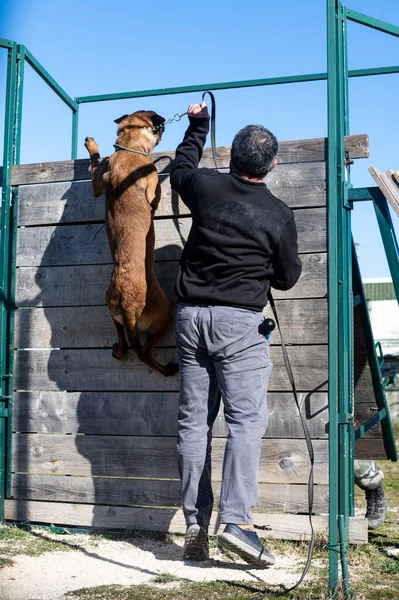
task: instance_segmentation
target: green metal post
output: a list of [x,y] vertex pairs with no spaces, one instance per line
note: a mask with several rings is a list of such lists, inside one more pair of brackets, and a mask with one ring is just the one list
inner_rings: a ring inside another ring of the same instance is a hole
[[[329,563],[330,570],[329,577],[330,594],[334,597],[338,590],[338,550],[346,547],[352,481],[350,481],[352,452],[351,447],[352,440],[353,386],[352,309],[350,224],[348,195],[349,181],[344,152],[344,136],[349,127],[347,90],[346,27],[343,7],[338,0],[327,0],[328,76],[328,246],[329,255],[328,272],[329,306],[329,489],[330,496],[329,521],[330,548]],[[346,555],[341,554],[346,593],[347,597],[350,589],[347,574]],[[338,546],[338,532],[341,541]]]
[[78,128],[79,110],[79,106],[77,103],[77,107],[76,110],[73,110],[72,115],[72,140],[71,155],[71,159],[74,160],[77,158],[78,148]]
[[398,242],[396,236],[389,209],[389,205],[385,197],[379,188],[368,188],[373,201],[373,204],[387,259],[397,300],[399,304],[399,251]]
[[337,31],[338,11],[337,0],[327,0],[327,51],[328,77],[327,81],[328,101],[328,254],[329,258],[328,269],[328,291],[329,295],[328,312],[329,317],[328,351],[329,373],[329,508],[329,585],[330,593],[334,598],[338,589],[338,451],[338,408],[339,386],[338,357],[338,290],[337,282],[338,276],[337,238],[338,224],[337,213],[338,181],[337,177],[338,161],[338,147],[339,139],[336,116],[338,108],[336,91],[338,86],[337,55]]
[[0,340],[0,522],[4,522],[4,500],[6,492],[6,450],[8,415],[9,400],[11,399],[8,333],[9,329],[9,268],[11,193],[11,167],[13,163],[13,141],[15,110],[15,87],[17,75],[17,47],[15,43],[8,51],[5,118],[4,151],[2,182],[2,195],[0,209],[0,314],[0,329],[1,333]]
[[0,282],[1,286],[0,311],[0,329],[2,334],[0,340],[0,375],[1,379],[0,398],[0,470],[0,521],[4,522],[4,498],[10,496],[11,488],[11,454],[12,420],[13,362],[14,297],[15,281],[15,260],[17,216],[17,195],[13,193],[11,182],[11,167],[20,160],[21,124],[21,115],[24,69],[25,47],[14,44],[8,53],[5,122],[3,176],[2,185],[2,193],[0,217],[1,221],[0,238]]

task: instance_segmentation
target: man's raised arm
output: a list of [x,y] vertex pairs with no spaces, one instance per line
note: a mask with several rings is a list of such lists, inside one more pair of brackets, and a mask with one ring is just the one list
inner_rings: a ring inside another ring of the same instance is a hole
[[298,254],[297,231],[294,216],[283,225],[278,246],[273,257],[273,266],[274,274],[270,279],[270,283],[273,288],[286,291],[292,288],[299,278],[302,270],[302,264]]
[[170,177],[171,187],[181,195],[184,202],[184,192],[188,190],[190,186],[192,178],[197,168],[202,156],[203,149],[209,129],[209,116],[207,107],[205,101],[200,104],[191,104],[188,108],[187,112],[190,123],[183,140],[176,150],[176,156],[171,166],[171,173]]

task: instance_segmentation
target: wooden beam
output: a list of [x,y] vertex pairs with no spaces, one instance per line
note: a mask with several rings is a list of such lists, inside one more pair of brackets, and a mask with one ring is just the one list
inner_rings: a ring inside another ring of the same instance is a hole
[[[15,314],[15,325],[14,340],[15,348],[110,348],[117,339],[116,330],[109,309],[105,306],[50,307],[44,308],[18,309]],[[284,300],[275,300],[284,337],[287,344],[327,344],[327,301],[324,297],[314,299]],[[175,346],[174,330],[172,326],[159,342],[157,346],[164,347]],[[276,329],[271,336],[271,345],[280,345],[280,335]],[[273,318],[270,307],[264,310],[265,316]]]
[[[130,352],[126,359],[119,361],[113,358],[109,349],[46,350],[20,350],[15,352],[14,385],[16,390],[48,391],[55,390],[84,391],[179,391],[179,375],[167,378],[140,362],[134,353]],[[314,346],[291,346],[288,351],[298,391],[322,391],[326,389],[327,375],[327,346],[316,345]],[[271,348],[271,358],[273,365],[269,386],[269,391],[291,391],[280,347],[276,346]],[[163,364],[176,360],[175,349],[158,349],[155,354]]]
[[376,167],[370,165],[369,171],[372,176],[379,187],[381,191],[399,218],[399,188],[394,171],[388,169],[385,173]]
[[[175,533],[184,533],[186,528],[184,516],[180,510],[168,509],[102,506],[66,503],[5,500],[5,515],[7,520],[49,523],[64,525],[129,530],[169,531]],[[258,513],[255,517],[255,523],[262,528],[257,531],[261,538],[275,539],[308,540],[310,536],[310,528],[308,516],[302,515],[266,514]],[[366,518],[358,517],[349,517],[349,543],[367,543],[368,538]],[[328,516],[314,516],[312,520],[316,532],[324,535],[328,535]],[[218,515],[216,512],[211,519],[210,534],[215,536],[220,528],[218,521]]]
[[[12,497],[16,500],[30,500],[85,503],[92,504],[103,504],[147,506],[161,506],[173,508],[181,508],[181,483],[177,480],[130,479],[116,478],[69,477],[19,474],[12,475]],[[305,513],[308,509],[308,486],[304,484],[293,485],[285,484],[260,484],[258,491],[258,501],[254,511],[261,512]],[[313,508],[315,513],[328,513],[328,486],[316,485],[314,489],[314,503]],[[219,506],[220,496],[220,483],[214,483],[213,488],[215,499],[215,508]]]
[[[12,167],[11,185],[20,185],[85,180],[90,179],[89,172],[89,159],[74,160],[20,165]],[[322,161],[327,160],[327,145],[326,138],[316,138],[310,139],[279,142],[279,149],[278,160],[280,164]],[[368,157],[368,135],[356,135],[345,138],[345,148],[348,152],[351,159]],[[174,152],[164,152],[162,153],[153,153],[152,158],[159,173],[165,173],[170,172],[170,164],[174,157]],[[217,151],[218,163],[219,168],[228,168],[230,160],[230,147],[218,147]],[[206,148],[200,166],[210,168],[214,167],[210,148]]]
[[[132,477],[158,479],[179,479],[175,437],[121,436],[37,434],[14,434],[13,439],[13,461],[12,468],[15,473],[33,473],[43,475],[60,475],[110,477]],[[307,483],[309,474],[309,458],[305,440],[279,439],[263,439],[261,443],[261,456],[259,472],[259,481],[265,483]],[[314,440],[315,458],[315,483],[328,484],[328,440]],[[215,438],[212,444],[212,476],[215,481],[221,481],[225,439]]]
[[[23,227],[18,230],[17,243],[17,266],[57,266],[81,264],[104,264],[112,262],[106,232],[103,224],[80,224],[74,225],[30,227]],[[190,217],[185,217],[178,219],[163,219],[155,222],[155,261],[174,261],[180,259],[181,252],[190,232],[192,221]],[[326,252],[326,208],[315,208],[313,209],[299,209],[295,211],[295,217],[298,233],[299,252],[303,253]]]
[[[47,392],[16,392],[13,413],[13,430],[18,432],[111,435],[150,436],[177,436],[178,392],[65,392],[57,391]],[[269,414],[269,423],[265,438],[287,438],[294,439],[303,438],[304,434],[292,392],[269,392],[267,399]],[[327,405],[327,393],[299,393],[299,401],[312,438],[327,439],[328,414]],[[222,405],[213,427],[213,437],[226,437],[227,433]]]
[[[103,305],[105,301],[105,293],[109,284],[112,269],[112,265],[79,265],[77,266],[51,267],[34,267],[18,268],[16,275],[16,305],[23,307],[50,306],[80,306]],[[274,299],[315,298],[327,297],[327,282],[326,278],[327,262],[327,253],[315,253],[302,255],[302,273],[298,282],[291,290],[283,292],[277,290],[273,291]],[[158,262],[155,266],[159,282],[171,300],[174,300],[173,290],[177,269],[177,262]]]
[[[105,199],[103,195],[98,198],[94,198],[90,181],[77,181],[68,183],[45,184],[20,187],[18,201],[18,225],[41,225],[62,223],[87,222],[98,222],[104,219],[105,208],[104,203]],[[326,167],[324,162],[319,163],[304,163],[278,166],[268,175],[266,182],[270,191],[293,208],[326,206]],[[178,216],[186,216],[191,213],[176,193],[171,190],[169,179],[169,175],[160,175],[162,195],[155,217]]]

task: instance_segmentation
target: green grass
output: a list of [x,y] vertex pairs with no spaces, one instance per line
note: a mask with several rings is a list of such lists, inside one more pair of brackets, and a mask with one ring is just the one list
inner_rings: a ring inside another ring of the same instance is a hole
[[50,539],[41,531],[33,529],[29,531],[20,528],[9,526],[0,526],[0,569],[4,567],[12,565],[12,557],[19,555],[38,556],[44,553],[59,551],[67,551],[73,549],[70,545],[63,542]]

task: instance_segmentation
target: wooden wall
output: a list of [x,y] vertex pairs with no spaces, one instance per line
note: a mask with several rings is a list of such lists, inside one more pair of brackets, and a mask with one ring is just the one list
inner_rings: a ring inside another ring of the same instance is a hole
[[[138,361],[132,352],[123,362],[111,358],[111,346],[116,340],[115,330],[104,300],[112,267],[103,223],[104,199],[92,197],[87,159],[13,167],[12,184],[19,187],[19,223],[17,245],[15,344],[15,387],[13,453],[12,500],[7,502],[7,518],[78,525],[184,530],[175,448],[179,377],[165,378]],[[300,396],[315,448],[315,514],[328,513],[327,304],[326,144],[325,138],[280,143],[279,164],[266,181],[271,190],[295,210],[303,273],[293,290],[274,293]],[[271,354],[273,366],[269,390],[270,424],[262,446],[257,522],[268,525],[273,536],[304,537],[308,528],[303,518],[277,517],[266,513],[307,513],[308,458],[304,438],[284,366],[278,333],[273,333]],[[191,226],[190,212],[170,189],[168,170],[172,154],[153,155],[162,181],[162,199],[156,217],[156,270],[162,286],[172,299],[174,278],[181,249]],[[213,466],[216,496],[219,492],[226,430],[221,414],[214,427]],[[368,136],[350,136],[345,142],[351,158],[368,156]],[[163,338],[156,353],[163,362],[176,357],[172,330]],[[378,431],[359,443],[359,457],[379,451]],[[358,421],[367,419],[373,408],[368,401],[357,404]],[[218,148],[219,166],[228,168],[229,148]],[[212,166],[210,152],[206,149],[201,166]],[[365,535],[363,522],[359,531],[352,538]],[[326,520],[320,517],[319,528],[326,528]]]

